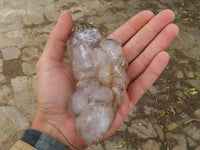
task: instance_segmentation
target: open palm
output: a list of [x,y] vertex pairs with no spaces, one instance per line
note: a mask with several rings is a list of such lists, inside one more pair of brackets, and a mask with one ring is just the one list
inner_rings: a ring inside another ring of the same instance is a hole
[[[119,126],[125,119],[132,108],[145,92],[155,81],[167,65],[169,59],[169,55],[163,51],[174,39],[178,35],[178,30],[177,26],[171,23],[174,19],[174,15],[172,11],[168,10],[164,10],[155,16],[149,11],[142,11],[120,27],[108,37],[117,41],[122,46],[129,63],[129,66],[127,70],[127,75],[130,83],[127,89],[125,103],[119,110],[113,123],[102,139],[105,139],[112,135]],[[73,149],[81,149],[86,146],[87,146],[83,139],[78,135],[75,129],[75,121],[68,113],[67,107],[68,99],[73,93],[75,86],[72,74],[72,68],[63,61],[66,45],[66,41],[71,31],[72,25],[72,19],[70,13],[65,10],[61,15],[59,20],[50,35],[46,45],[44,51],[37,64],[38,86],[38,107],[36,116],[31,127],[32,128],[43,132],[55,138],[61,142],[69,146]]]

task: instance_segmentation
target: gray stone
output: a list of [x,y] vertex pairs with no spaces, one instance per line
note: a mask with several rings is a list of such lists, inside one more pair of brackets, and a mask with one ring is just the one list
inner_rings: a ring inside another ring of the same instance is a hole
[[25,0],[11,0],[13,1],[8,0],[4,0],[5,3],[9,4],[14,6],[18,4],[15,3],[22,3],[23,2],[24,4]]
[[[14,8],[15,12],[13,12],[13,13],[8,15],[6,20],[8,24],[6,25],[8,25],[5,31],[9,31],[17,29],[19,29],[17,26],[15,29],[15,25],[20,24],[21,24],[21,20],[22,20],[25,14],[23,11],[16,11]],[[14,27],[9,28],[11,27],[8,26],[12,26]],[[8,29],[10,28],[11,30]]]
[[9,97],[7,105],[11,106],[15,106],[15,101],[13,96],[11,97]]
[[176,81],[176,84],[175,85],[176,89],[180,89],[181,85],[180,81]]
[[10,98],[11,92],[12,92],[10,87],[7,85],[3,85],[0,89],[0,103],[2,103],[7,104]]
[[183,39],[184,43],[183,43],[185,47],[185,49],[191,48],[195,43],[195,37],[192,35],[188,33],[191,32],[192,32],[190,28],[189,31],[184,32],[180,32],[180,35]]
[[22,52],[22,57],[21,57],[23,61],[30,61],[28,62],[33,61],[37,61],[39,58],[41,54],[41,53],[37,47],[27,47],[23,49]]
[[123,122],[117,130],[120,131],[124,131],[122,132],[126,131],[127,125],[124,123]]
[[187,139],[189,147],[193,147],[198,145],[191,139],[191,138],[187,137]]
[[31,16],[31,22],[34,24],[40,24],[44,22],[44,18],[42,14],[37,14],[39,15],[35,15]]
[[190,60],[185,58],[181,58],[179,61],[180,64],[187,64],[191,61]]
[[151,115],[159,112],[159,111],[152,107],[146,106],[145,104],[144,109],[144,113],[147,115]]
[[198,77],[200,77],[200,71],[196,71],[196,72],[193,73]]
[[3,5],[4,3],[4,1],[2,0],[0,0],[0,4]]
[[32,20],[31,22],[30,16],[27,16],[23,18],[23,23],[26,25],[32,25]]
[[191,136],[194,140],[199,141],[200,141],[200,129],[199,129],[195,126],[189,126],[185,128],[184,127],[184,131]]
[[18,44],[16,43],[20,41],[20,39],[15,40],[17,39],[13,40],[15,39],[9,39],[8,41],[7,35],[3,34],[1,34],[0,43],[0,51],[2,48],[11,47],[19,46],[19,42]]
[[150,93],[155,95],[159,93],[159,89],[157,88],[158,87],[153,85],[148,89]]
[[6,17],[11,14],[15,13],[17,11],[15,10],[11,7],[7,5],[3,5],[5,6],[2,8],[1,7],[0,15],[3,17],[7,19]]
[[[13,0],[11,5],[15,8],[18,9],[26,9],[27,6],[24,4],[26,4],[26,0]],[[5,0],[7,1],[9,0]],[[10,2],[11,2],[11,1],[10,0]]]
[[23,72],[27,75],[32,75],[36,73],[35,64],[35,62],[25,62],[23,63],[22,64],[22,68]]
[[43,33],[50,33],[55,25],[56,25],[56,22],[55,22],[48,24],[48,25],[37,28],[35,28],[32,30],[40,34]]
[[195,116],[199,119],[200,119],[200,109],[197,109],[194,113]]
[[38,85],[36,83],[36,79],[37,78],[33,77],[20,76],[13,79],[11,79],[11,83],[13,91],[14,91],[14,99],[16,108],[20,109],[24,114],[29,121],[32,121],[36,112],[36,105],[37,107],[36,100],[36,89],[38,89],[34,86]]
[[177,49],[181,49],[185,48],[185,45],[183,40],[181,36],[180,38],[179,34],[175,40],[174,40],[170,46],[170,47],[174,48],[172,47],[176,47]]
[[20,50],[16,47],[8,47],[10,48],[6,48],[2,49],[3,57],[5,60],[17,59],[21,53],[20,54]]
[[13,79],[11,79],[12,88],[15,93],[21,92],[25,89],[29,89],[30,80],[29,82],[28,77],[24,76],[20,76],[18,77],[17,77]]
[[200,47],[195,47],[190,50],[190,54],[191,54],[196,57],[196,56],[200,57]]
[[[0,18],[0,23],[4,23],[5,21],[5,19],[4,18]],[[1,28],[0,31],[2,32]]]
[[130,122],[132,120],[132,116],[130,115],[128,115],[125,120],[124,122]]
[[194,73],[191,71],[185,70],[186,76],[189,78],[194,78]]
[[10,38],[22,38],[24,36],[25,32],[23,29],[19,29],[21,30],[16,30],[8,32],[7,33],[7,37]]
[[16,144],[16,141],[20,139],[22,136],[25,130],[26,129],[19,130],[9,129],[9,134],[7,134],[8,136],[4,142],[3,141],[2,146],[0,143],[1,150],[10,150],[11,148],[14,144],[15,142]]
[[6,81],[6,79],[4,75],[0,73],[0,83],[5,83]]
[[194,150],[200,150],[200,146],[199,146]]
[[188,114],[182,113],[181,116],[183,119],[183,121],[184,123],[190,120],[191,120],[191,118]]
[[41,34],[34,39],[35,41],[33,42],[38,43],[45,44],[48,38],[48,34]]
[[0,72],[4,71],[3,70],[3,59],[0,59]]
[[32,77],[32,91],[33,95],[36,95],[37,97],[37,76],[36,75]]
[[55,2],[54,1],[54,0],[45,0],[49,3]]
[[30,10],[27,15],[28,15],[26,19],[25,21],[24,19],[24,23],[29,24],[31,20],[32,25],[33,24],[42,24],[44,21],[45,20],[43,15],[44,11],[45,10],[41,7],[37,7],[33,9],[30,9]]
[[59,17],[60,13],[54,6],[47,6],[45,9],[45,14],[46,18],[50,21],[57,21]]
[[173,150],[187,150],[187,142],[184,136],[179,136],[178,139],[178,145],[173,148]]
[[96,145],[92,145],[85,149],[83,150],[104,150],[104,148],[100,145],[102,144],[98,144]]
[[188,83],[194,87],[199,88],[200,88],[200,80],[198,79],[191,79],[187,80]]
[[129,114],[131,117],[135,117],[137,112],[137,108],[138,109],[136,105],[135,105],[131,110],[129,113]]
[[178,126],[176,123],[172,122],[169,126],[168,124],[168,130],[170,130],[170,131],[174,129]]
[[84,16],[85,15],[81,12],[77,12],[77,13],[72,14],[73,20],[79,20],[80,18]]
[[173,141],[173,145],[169,145],[172,146],[174,147],[169,149],[176,150],[187,150],[187,142],[185,136],[184,136],[180,134],[173,134],[169,132],[169,133],[166,134],[167,143],[168,142]]
[[4,106],[0,107],[0,115],[2,115],[9,119],[11,122],[12,120],[12,123],[20,127],[21,128],[25,128],[29,126],[29,122],[27,120],[17,109],[11,106]]
[[141,149],[144,150],[160,150],[161,146],[161,143],[153,140],[149,140],[143,145],[142,145]]
[[128,127],[128,131],[131,133],[137,134],[136,135],[140,138],[145,139],[149,138],[153,138],[157,137],[157,135],[151,123],[147,120],[138,120],[140,121],[135,122],[137,121],[132,121],[132,123],[130,127]]
[[153,124],[153,126],[160,139],[164,139],[164,132],[163,131],[158,124]]
[[[17,128],[15,124],[10,120],[8,119],[10,118],[4,117],[6,116],[0,114],[0,121],[1,119],[0,128],[0,136],[1,134],[0,143],[0,147],[2,147],[4,142],[8,139],[10,133],[16,132]],[[1,106],[0,108],[1,110]]]
[[110,150],[132,150],[134,149],[126,144],[123,144],[127,142],[123,142],[125,141],[120,137],[116,136],[113,136],[115,137],[111,139],[113,140],[106,140],[104,141],[105,149]]
[[132,118],[136,116],[137,109],[137,105],[136,107],[135,105],[129,113],[125,120],[125,122],[130,122],[128,121],[132,120]]
[[176,72],[176,74],[177,78],[182,79],[184,77],[183,72],[179,70],[179,71]]
[[[2,29],[2,32],[7,32],[15,30],[22,30],[24,25],[25,24],[19,23],[15,23],[13,24],[12,24],[8,26],[7,27],[6,29]],[[1,31],[1,30],[0,29],[0,31]]]

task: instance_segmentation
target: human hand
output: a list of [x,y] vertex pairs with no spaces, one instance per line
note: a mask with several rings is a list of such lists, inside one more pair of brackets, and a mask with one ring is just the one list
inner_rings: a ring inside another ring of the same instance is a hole
[[129,83],[125,97],[125,103],[119,110],[113,123],[105,135],[103,139],[105,139],[112,135],[119,126],[125,119],[133,107],[142,96],[150,87],[156,80],[162,72],[168,63],[169,59],[168,53],[164,51],[176,37],[179,31],[178,27],[172,23],[175,18],[174,13],[170,10],[164,10],[155,16],[154,16],[152,12],[145,10],[136,15],[123,25],[112,33],[108,38],[114,39],[121,45],[129,63],[129,66],[127,70],[127,74]]
[[[150,11],[144,11],[136,15],[110,35],[108,38],[115,39],[122,46],[129,63],[127,71],[128,78],[130,82],[129,87],[127,88],[125,104],[120,108],[113,123],[102,139],[105,139],[112,135],[126,117],[131,109],[144,93],[153,83],[158,77],[168,63],[169,57],[167,53],[162,51],[171,43],[178,33],[178,28],[171,23],[174,19],[174,15],[170,10],[165,10],[154,17]],[[81,149],[87,146],[83,139],[76,132],[74,119],[70,116],[67,110],[67,102],[69,98],[73,93],[75,85],[72,74],[72,69],[68,64],[64,63],[63,59],[66,48],[66,41],[71,31],[72,25],[72,19],[70,13],[66,11],[64,11],[55,27],[51,33],[48,40],[43,53],[37,64],[38,86],[38,106],[36,116],[31,126],[31,128],[41,131],[53,137],[64,144],[68,145],[73,149]]]

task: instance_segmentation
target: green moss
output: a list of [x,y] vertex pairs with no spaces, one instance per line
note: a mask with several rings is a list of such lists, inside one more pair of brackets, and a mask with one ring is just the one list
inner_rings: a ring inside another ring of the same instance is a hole
[[9,132],[9,129],[7,128],[6,128],[2,131],[6,134],[10,133]]
[[164,117],[166,115],[166,111],[161,111],[160,114],[160,118]]

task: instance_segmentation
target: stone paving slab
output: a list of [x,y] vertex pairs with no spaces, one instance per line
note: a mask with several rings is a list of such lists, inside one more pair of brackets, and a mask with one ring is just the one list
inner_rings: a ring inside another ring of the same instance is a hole
[[153,149],[172,150],[184,150],[186,149],[199,150],[200,148],[200,88],[200,15],[199,11],[200,7],[200,2],[197,0],[190,1],[182,0],[150,0],[152,1],[145,0],[141,1],[135,0],[57,0],[0,0],[0,121],[0,150],[7,150],[20,137],[23,132],[31,123],[35,114],[36,108],[36,96],[37,86],[35,66],[43,50],[49,34],[56,22],[61,12],[66,9],[70,11],[73,17],[74,23],[84,20],[100,28],[104,35],[108,35],[138,12],[147,9],[152,10],[155,14],[163,9],[171,9],[175,11],[176,17],[175,23],[180,27],[180,33],[177,38],[167,50],[171,57],[168,67],[156,82],[136,105],[124,122],[112,137],[101,143],[96,146],[92,146],[86,149],[113,150],[117,149],[126,150],[148,150]]

